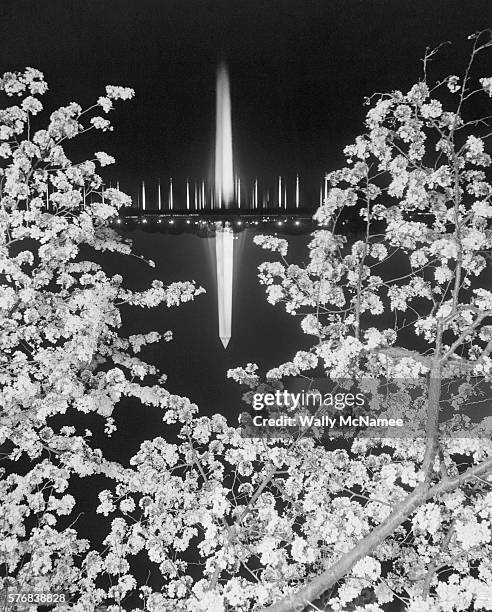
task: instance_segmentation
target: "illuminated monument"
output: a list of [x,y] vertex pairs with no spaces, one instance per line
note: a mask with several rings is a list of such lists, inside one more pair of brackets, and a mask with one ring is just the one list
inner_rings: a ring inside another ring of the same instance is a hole
[[216,96],[216,130],[215,153],[215,207],[221,208],[223,207],[227,208],[233,203],[234,195],[234,184],[233,161],[231,114],[231,103],[229,81],[227,70],[223,62],[219,67],[217,73]]
[[[215,177],[215,206],[228,208],[232,203],[234,198],[234,184],[232,138],[230,89],[228,74],[225,65],[220,64],[217,74],[216,105]],[[233,231],[228,223],[217,222],[215,244],[219,330],[219,336],[224,347],[227,348],[231,335],[232,307],[234,238]]]
[[[136,228],[174,233],[191,231],[205,237],[215,236],[215,257],[217,284],[217,303],[219,336],[223,346],[227,348],[231,338],[234,256],[234,235],[250,227],[254,232],[261,226],[271,232],[304,233],[313,225],[310,201],[301,193],[299,174],[289,180],[281,176],[276,177],[275,182],[259,185],[258,177],[240,177],[233,161],[231,98],[228,72],[225,63],[218,65],[216,87],[216,120],[214,174],[209,181],[202,177],[198,180],[175,181],[168,179],[167,197],[162,193],[160,177],[156,184],[155,197],[150,197],[143,180],[130,207],[114,220],[121,230]],[[320,205],[326,195],[327,183],[326,177],[320,191]]]

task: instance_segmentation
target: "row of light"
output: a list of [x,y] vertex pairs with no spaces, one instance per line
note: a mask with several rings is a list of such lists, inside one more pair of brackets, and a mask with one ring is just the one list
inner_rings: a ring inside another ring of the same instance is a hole
[[[202,220],[200,221],[193,221],[194,225],[211,225],[213,226],[215,222],[207,222]],[[260,221],[255,221],[253,222],[248,222],[244,223],[246,226],[255,225],[259,225]],[[277,220],[275,225],[282,226],[289,221]],[[234,225],[240,226],[244,225],[242,220],[237,220]],[[125,220],[118,218],[116,221],[117,224],[124,224]],[[147,218],[144,218],[139,221],[144,224],[148,222]],[[301,222],[299,220],[295,220],[294,223],[295,226],[299,226]],[[167,223],[171,225],[174,224],[174,219],[169,219]],[[271,222],[270,218],[261,220],[263,223],[267,222]],[[185,224],[191,224],[191,220],[187,219]],[[162,219],[158,219],[157,223],[162,223]]]
[[[190,182],[187,178],[186,183],[186,210],[193,210],[223,208],[222,204],[214,205],[214,194],[209,185],[203,180],[200,182],[194,182],[194,199],[193,196],[193,187],[190,191]],[[287,181],[280,176],[278,178],[278,198],[276,202],[270,201],[270,205],[277,206],[281,209],[287,209]],[[254,179],[251,193],[252,197],[250,203],[243,199],[243,205],[246,204],[246,208],[255,209],[259,209],[258,190],[258,179]],[[145,181],[142,181],[141,188],[137,193],[137,209],[145,211],[147,208],[147,197]],[[234,200],[239,210],[241,207],[241,179],[235,175],[233,188],[234,194]],[[168,203],[168,210],[175,208],[174,196],[173,179],[169,178]],[[300,205],[299,175],[296,175],[295,192],[295,208],[298,209]],[[157,210],[163,210],[162,201],[161,184],[159,179],[158,183],[157,200]],[[263,207],[266,206],[265,196],[270,194],[270,188],[266,192],[264,188],[263,193]],[[320,192],[320,206],[323,193],[323,187],[321,183]],[[327,182],[325,178],[325,196],[326,198]],[[117,182],[117,188],[119,191],[119,182]]]

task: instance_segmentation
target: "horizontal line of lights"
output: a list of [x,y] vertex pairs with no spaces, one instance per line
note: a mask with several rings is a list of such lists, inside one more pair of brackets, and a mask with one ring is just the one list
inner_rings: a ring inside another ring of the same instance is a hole
[[[223,208],[223,203],[216,201],[216,194],[215,187],[203,178],[198,180],[175,181],[169,176],[168,187],[161,188],[161,181],[157,178],[157,190],[152,189],[153,196],[150,195],[144,180],[137,190],[135,205],[137,209],[144,211],[149,209],[149,201],[155,205],[150,208],[159,211],[167,210],[172,211],[180,201],[187,210],[215,210]],[[229,185],[233,201],[238,209],[248,209],[255,210],[267,207],[278,208],[282,210],[303,208],[305,199],[300,183],[300,177],[297,172],[295,182],[289,177],[278,176],[278,180],[258,181],[258,178],[245,182],[249,185],[245,188],[245,184],[237,174],[230,178],[233,184]],[[327,194],[328,182],[326,177],[320,181],[319,202],[320,206]],[[119,190],[119,180],[115,186]],[[313,191],[309,187],[307,192]],[[317,201],[317,195],[313,201]]]
[[[123,218],[119,218],[114,222],[119,225],[129,222],[144,224],[153,223],[161,224],[167,221],[167,224],[172,225],[177,221],[185,221],[179,218],[178,219],[170,218],[166,219],[158,218],[159,219],[144,217],[131,217]],[[276,220],[269,218],[265,218],[260,221],[241,220],[227,221],[233,226],[243,227],[257,226],[264,223],[274,223],[279,226],[289,225],[289,219],[280,220]],[[215,227],[215,222],[222,222],[222,220],[213,221],[195,220],[186,219],[185,224],[188,225],[192,224],[195,225]],[[294,226],[300,226],[302,222],[297,218],[290,223]],[[315,224],[311,219],[304,220],[306,224]]]

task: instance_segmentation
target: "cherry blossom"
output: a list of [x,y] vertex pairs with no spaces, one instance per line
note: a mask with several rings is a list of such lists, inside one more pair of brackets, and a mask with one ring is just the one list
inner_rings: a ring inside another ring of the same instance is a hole
[[[4,163],[0,220],[3,243],[0,249],[2,338],[0,403],[3,412],[0,434],[11,470],[0,478],[3,564],[2,587],[24,584],[36,590],[68,589],[74,601],[56,612],[109,610],[201,612],[293,611],[305,608],[381,612],[388,603],[401,602],[410,611],[490,609],[492,565],[492,463],[491,420],[473,421],[479,383],[490,387],[492,294],[486,283],[492,243],[487,210],[492,189],[486,119],[470,119],[475,95],[487,102],[489,82],[472,74],[478,54],[492,46],[488,32],[473,35],[471,60],[464,74],[428,83],[429,51],[424,58],[424,77],[405,93],[398,91],[370,98],[364,133],[345,148],[346,166],[327,175],[330,192],[315,216],[319,226],[310,239],[304,264],[288,262],[288,241],[270,236],[255,239],[272,259],[260,265],[259,278],[270,303],[297,317],[307,339],[284,362],[265,372],[253,362],[230,370],[228,376],[243,386],[246,407],[254,394],[284,389],[292,376],[303,376],[308,387],[317,377],[341,385],[358,380],[368,397],[371,414],[406,417],[406,436],[376,436],[364,430],[328,439],[315,430],[279,437],[250,437],[240,423],[230,423],[223,415],[201,416],[192,402],[165,389],[165,375],[139,357],[142,348],[163,338],[154,331],[121,337],[122,307],[177,306],[203,292],[189,281],[166,285],[157,280],[139,293],[126,288],[122,275],[109,276],[101,265],[81,257],[81,247],[128,256],[132,248],[109,228],[108,221],[126,199],[118,190],[105,189],[93,161],[72,165],[61,144],[89,127],[107,129],[101,118],[91,124],[75,103],[54,112],[47,130],[19,143],[29,110],[15,106],[3,115]],[[75,426],[74,413],[94,415],[112,433],[118,422],[118,401],[124,397],[161,410],[164,432],[170,424],[176,435],[145,440],[126,466],[109,460],[93,443],[91,431]],[[107,481],[95,493],[94,510],[107,529],[102,544],[78,537],[71,481],[94,476]],[[4,74],[0,88],[10,96],[39,96],[46,90],[41,72]],[[94,107],[109,113],[115,101],[132,97],[131,91],[110,86]],[[350,243],[339,226],[344,216],[360,219],[361,234]],[[141,581],[134,567],[143,561],[156,578],[151,586]],[[450,417],[440,421],[445,392],[454,383],[457,389],[449,403]],[[95,190],[99,194],[91,203],[76,197]],[[390,380],[396,389],[380,389],[380,380]],[[372,603],[359,603],[369,592]]]

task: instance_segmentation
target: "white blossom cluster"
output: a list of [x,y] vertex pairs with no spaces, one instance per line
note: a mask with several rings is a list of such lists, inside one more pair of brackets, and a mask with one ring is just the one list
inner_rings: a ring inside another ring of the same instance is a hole
[[[424,81],[376,100],[367,114],[367,132],[346,148],[347,166],[328,175],[332,189],[316,216],[321,227],[311,236],[307,266],[287,262],[287,241],[274,237],[258,238],[258,244],[281,259],[260,265],[260,278],[271,304],[284,303],[287,312],[297,316],[312,345],[296,349],[293,358],[269,371],[264,381],[254,363],[232,369],[228,375],[252,392],[278,388],[289,375],[364,380],[374,413],[404,414],[412,425],[423,418],[427,435],[418,438],[355,437],[339,448],[313,436],[271,439],[246,437],[222,416],[201,417],[194,403],[163,388],[165,377],[139,357],[142,348],[162,338],[154,331],[121,337],[121,306],[174,306],[202,292],[189,282],[165,286],[158,280],[141,293],[126,289],[122,276],[108,276],[101,266],[81,258],[81,246],[128,255],[131,248],[109,229],[107,221],[125,199],[117,190],[107,190],[104,201],[81,210],[79,194],[102,186],[93,161],[72,165],[61,143],[83,131],[80,107],[74,103],[52,114],[49,129],[22,140],[28,113],[41,110],[33,100],[0,113],[0,138],[4,141],[0,219],[1,415],[0,440],[14,469],[0,472],[1,587],[69,591],[74,602],[55,611],[254,612],[275,604],[278,610],[306,607],[305,587],[322,578],[324,605],[337,611],[382,612],[389,603],[400,601],[412,612],[491,609],[492,560],[492,442],[484,434],[459,437],[441,434],[431,417],[440,406],[436,393],[452,381],[460,381],[454,418],[458,426],[473,427],[457,412],[462,403],[472,399],[476,380],[490,382],[492,293],[485,283],[492,237],[489,226],[490,158],[479,124],[467,119],[461,105],[471,76],[442,79],[443,101]],[[71,415],[97,414],[111,436],[118,424],[118,401],[124,397],[161,410],[164,428],[178,432],[173,440],[163,435],[144,441],[126,466],[109,460],[92,442],[92,431],[76,427]],[[108,529],[103,543],[91,543],[77,535],[73,478],[105,477],[93,507]],[[46,88],[40,72],[4,75],[0,88],[9,95],[39,96]],[[340,214],[359,214],[366,231],[351,245],[337,228]],[[131,98],[131,90],[109,87],[97,103],[106,114],[115,100]],[[377,398],[375,382],[381,376],[414,384]],[[145,584],[134,569],[143,560],[159,584]],[[43,208],[48,182],[54,213]],[[489,93],[489,78],[481,80],[476,95]],[[102,117],[92,127],[110,129]],[[425,392],[418,400],[412,394],[417,388]],[[360,603],[369,592],[371,603]]]
[[[279,250],[282,258],[261,264],[259,278],[272,305],[283,303],[288,313],[300,316],[301,329],[316,341],[286,362],[267,371],[264,384],[255,365],[229,372],[232,378],[253,388],[297,376],[364,381],[372,412],[407,418],[408,438],[356,438],[349,453],[338,453],[340,469],[324,464],[329,455],[320,442],[312,448],[319,452],[319,470],[330,475],[302,471],[303,484],[288,489],[278,497],[299,508],[300,533],[292,526],[291,557],[314,576],[344,560],[343,553],[360,549],[365,551],[342,581],[330,582],[329,610],[382,610],[383,604],[401,599],[411,611],[492,609],[490,593],[492,546],[490,514],[492,510],[491,417],[475,423],[461,412],[467,405],[474,406],[474,385],[491,386],[492,300],[489,281],[492,244],[490,122],[471,119],[464,105],[471,98],[490,94],[492,78],[473,79],[469,68],[463,76],[452,75],[432,87],[422,80],[405,93],[397,91],[372,100],[366,121],[367,132],[346,148],[347,166],[326,175],[332,188],[314,217],[320,225],[309,245],[309,263],[302,267],[288,261],[286,244],[277,249],[277,239],[265,237],[255,241],[266,250]],[[400,506],[411,493],[451,482],[465,468],[482,464],[487,466],[479,480],[459,483],[440,496],[424,496],[390,536],[366,548],[364,536]],[[435,380],[439,380],[440,394],[454,381],[461,382],[452,402],[455,413],[441,430],[432,431],[431,414],[441,408],[430,399]],[[360,214],[363,238],[348,244],[340,229],[340,219]],[[276,565],[289,556],[289,545],[277,550],[271,533],[262,547],[260,561],[273,557]],[[378,395],[372,382],[381,378],[407,382],[393,397]],[[301,599],[308,576],[302,572],[299,585],[294,578],[284,590],[285,604],[298,592]],[[491,45],[489,33],[474,35],[472,58]],[[313,509],[317,518],[309,527],[317,539],[303,539],[306,518]],[[326,508],[343,508],[343,525],[332,515],[327,521]],[[363,590],[371,590],[372,604],[356,604]],[[410,437],[417,423],[421,424],[424,437]],[[424,390],[418,401],[411,388]],[[282,531],[287,512],[277,519]],[[294,473],[288,469],[283,485]],[[314,570],[318,558],[323,565]]]
[[[113,554],[101,567],[108,576],[119,575],[102,589],[94,584],[98,555],[89,542],[79,537],[73,524],[78,514],[77,501],[70,492],[73,480],[99,475],[111,480],[124,473],[122,466],[105,458],[103,451],[93,444],[91,430],[73,426],[74,415],[97,414],[107,436],[116,431],[115,407],[123,396],[165,409],[186,403],[166,392],[159,384],[152,381],[158,370],[137,356],[143,346],[171,338],[171,334],[146,333],[125,338],[121,333],[123,303],[151,308],[163,303],[170,307],[192,299],[202,291],[189,281],[165,286],[156,280],[151,289],[137,292],[124,288],[121,275],[108,275],[102,266],[86,258],[91,251],[114,251],[123,257],[131,253],[131,246],[109,227],[108,220],[116,215],[120,207],[130,204],[130,197],[115,189],[105,189],[93,161],[72,162],[64,151],[64,141],[91,129],[104,127],[97,118],[86,119],[87,113],[76,102],[52,112],[47,129],[32,130],[31,117],[43,111],[40,98],[48,89],[41,72],[30,68],[21,73],[6,73],[0,80],[0,92],[21,101],[0,111],[0,353],[0,445],[3,460],[0,469],[0,555],[2,600],[6,589],[50,592],[63,591],[73,596],[76,610],[95,610],[100,601],[118,601],[137,586],[134,577],[120,573],[125,563]],[[115,100],[132,98],[132,89],[110,86],[98,104],[107,113]],[[102,167],[114,161],[111,156],[99,151],[94,157]],[[129,499],[119,506],[124,512],[133,510]],[[84,195],[99,194],[86,204]]]

